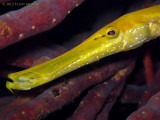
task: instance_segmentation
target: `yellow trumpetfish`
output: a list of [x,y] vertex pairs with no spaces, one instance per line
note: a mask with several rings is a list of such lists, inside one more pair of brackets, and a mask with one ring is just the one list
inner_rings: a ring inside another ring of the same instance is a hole
[[94,62],[106,56],[120,52],[130,50],[136,48],[140,46],[144,43],[157,37],[160,36],[160,5],[158,5],[151,7],[147,8],[121,16],[121,17],[109,24],[105,26],[95,33],[90,37],[79,45],[62,55],[54,59],[44,63],[28,69],[18,72],[14,73],[10,73],[8,76],[13,82],[6,81],[6,86],[9,90],[13,89],[22,90],[29,90],[32,88],[39,86],[55,79],[61,76],[79,68],[83,66]]

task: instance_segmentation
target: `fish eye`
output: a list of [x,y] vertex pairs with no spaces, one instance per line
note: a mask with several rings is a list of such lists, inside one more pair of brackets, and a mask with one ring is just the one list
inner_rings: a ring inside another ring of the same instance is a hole
[[114,38],[118,36],[118,32],[119,33],[117,28],[115,27],[108,27],[106,32],[106,36],[110,38]]
[[110,31],[106,34],[111,35],[115,35],[115,31],[113,30]]

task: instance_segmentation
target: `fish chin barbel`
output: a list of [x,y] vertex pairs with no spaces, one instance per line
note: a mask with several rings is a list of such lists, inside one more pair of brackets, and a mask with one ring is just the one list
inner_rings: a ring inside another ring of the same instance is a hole
[[46,83],[66,74],[83,66],[94,62],[106,56],[120,52],[130,50],[136,48],[140,46],[144,43],[149,41],[159,36],[160,36],[160,5],[159,5],[147,8],[121,16],[121,17],[109,24],[105,26],[95,33],[90,37],[79,45],[62,55],[54,59],[44,63],[28,69],[18,72],[8,74],[8,76],[13,82],[6,81],[6,86],[11,92],[12,90],[10,89],[24,90],[28,90]]

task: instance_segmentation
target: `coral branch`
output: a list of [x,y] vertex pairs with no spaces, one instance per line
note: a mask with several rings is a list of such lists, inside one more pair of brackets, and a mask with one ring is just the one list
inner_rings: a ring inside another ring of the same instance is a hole
[[8,65],[19,67],[26,68],[42,63],[46,61],[54,58],[60,55],[65,52],[66,52],[66,49],[58,45],[54,45],[53,43],[47,46],[47,47],[40,45],[30,44],[32,45],[26,44],[28,45],[24,44],[23,45],[16,47],[18,46],[15,46],[9,49],[5,50],[1,53],[3,57],[4,60],[2,61]]
[[[111,96],[107,97],[106,103],[105,103],[103,108],[99,114],[97,115],[96,120],[102,120],[106,119],[107,120],[109,116],[109,113],[113,106],[116,101],[117,98],[120,94],[125,83],[125,80],[128,75],[129,75],[132,70],[134,66],[134,63],[131,64],[123,70],[117,73],[118,75],[119,73],[119,75],[114,76],[113,79],[114,80],[116,80],[117,82],[117,86],[114,88],[116,92],[114,92],[114,96],[115,95],[114,97],[111,93]],[[118,82],[117,80],[117,76],[118,76],[119,81]],[[121,73],[122,71],[122,75]]]
[[143,106],[143,107],[136,111],[131,114],[127,119],[128,120],[159,120],[160,118],[160,113],[159,115],[160,111],[160,92],[159,92],[152,97],[150,99],[147,103],[147,104]]
[[0,99],[0,109],[6,105],[14,99],[14,97],[4,97]]
[[[120,93],[122,89],[125,82],[126,77],[129,75],[133,68],[134,64],[130,64],[125,68],[121,70],[115,75],[111,79],[104,82],[99,85],[98,85],[91,90],[89,92],[85,98],[83,99],[78,107],[75,112],[71,119],[72,120],[91,120],[95,119],[96,116],[99,111],[100,113],[100,111],[105,103],[106,101],[106,104],[109,104],[116,100],[117,96],[119,96]],[[105,111],[104,113],[100,114],[98,120],[101,116],[104,119],[108,119],[103,117],[109,112],[107,112]]]
[[[5,108],[1,110],[1,114],[0,119],[3,120],[4,119],[6,114],[10,113],[11,111],[16,109],[18,107],[31,99],[32,98],[26,97],[22,97],[24,98],[16,98],[15,100],[11,100],[13,101],[5,107],[3,107]],[[6,109],[7,108],[9,109]]]
[[149,50],[150,49],[147,49],[144,54],[143,65],[144,63],[145,73],[146,83],[147,85],[151,83],[154,78],[153,69],[152,61],[151,58],[151,54]]
[[[157,72],[153,81],[147,86],[143,85],[145,86],[129,85],[125,88],[125,89],[123,94],[121,98],[121,102],[124,103],[139,103],[139,106],[141,106],[145,104],[153,95],[159,91],[160,91],[160,66]],[[130,94],[131,93],[133,94]]]
[[112,96],[112,98],[107,100],[103,108],[99,114],[97,115],[96,120],[105,120],[103,119],[107,120],[109,116],[109,113],[113,106],[116,101],[117,97],[119,96],[121,92],[123,87],[124,87],[126,77],[127,77],[129,73],[130,75],[130,73],[133,68],[133,66],[131,65],[129,66],[127,66],[129,67],[124,70],[128,70],[124,75],[120,76],[120,81],[118,81],[122,83],[117,84],[116,89],[115,87],[116,93],[115,91],[115,96]]
[[41,32],[48,30],[52,28],[62,20],[64,19],[66,15],[70,13],[71,10],[83,2],[84,0],[39,0],[32,3],[32,4],[25,7],[21,9],[15,11],[9,12],[1,16],[0,17],[0,49],[1,49],[9,45],[19,41],[23,39]]
[[139,103],[137,102],[141,101],[141,96],[143,95],[146,88],[145,86],[130,85],[127,85],[125,88],[123,93],[121,97],[121,102],[124,103]]
[[[103,109],[102,110],[98,115],[96,119],[97,120],[104,120],[104,119],[108,120],[110,110],[111,110],[116,101],[117,97],[117,96],[113,98],[112,97],[112,101],[108,103],[105,104]],[[120,89],[119,87],[118,90]],[[121,87],[121,86],[120,85],[120,87]]]
[[150,98],[151,97],[156,93],[159,91],[160,91],[160,66],[155,76],[155,78],[150,84],[144,91],[143,97],[142,95],[141,97],[141,101],[140,105],[144,105]]

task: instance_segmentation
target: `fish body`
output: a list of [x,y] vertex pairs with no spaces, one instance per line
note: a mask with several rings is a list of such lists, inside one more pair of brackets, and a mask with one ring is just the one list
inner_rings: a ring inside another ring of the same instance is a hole
[[94,62],[104,57],[120,52],[130,50],[136,48],[140,46],[144,43],[156,38],[156,37],[160,36],[160,5],[157,5],[152,7],[146,8],[141,10],[126,14],[122,16],[116,20],[108,24],[95,33],[83,42],[74,48],[60,56],[54,59],[44,63],[28,69],[19,72],[11,73],[8,76],[13,82],[6,81],[6,86],[9,90],[13,89],[22,90],[29,90],[32,88],[39,86],[55,79],[66,74],[83,66]]

